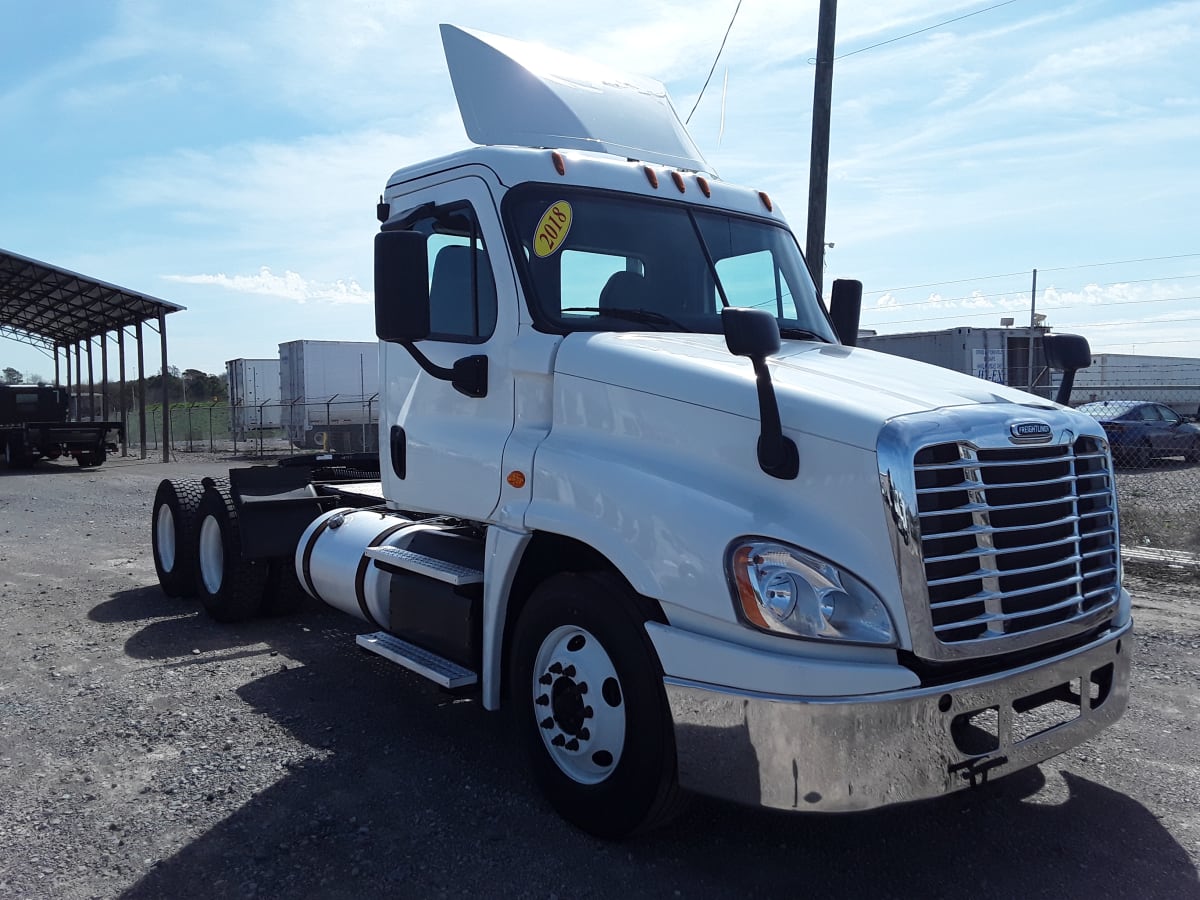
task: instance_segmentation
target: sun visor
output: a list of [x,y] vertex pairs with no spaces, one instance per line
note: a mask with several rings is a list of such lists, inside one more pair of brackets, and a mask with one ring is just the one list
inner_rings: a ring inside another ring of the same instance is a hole
[[689,170],[712,172],[680,120],[662,83],[648,78],[628,75],[554,50],[503,37],[443,24],[441,32],[447,63],[466,132],[473,142],[483,145],[503,145],[596,151]]

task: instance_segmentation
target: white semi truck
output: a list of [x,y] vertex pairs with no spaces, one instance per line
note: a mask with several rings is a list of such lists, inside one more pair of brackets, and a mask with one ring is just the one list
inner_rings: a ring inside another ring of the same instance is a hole
[[[1110,455],[1100,425],[1060,404],[950,371],[854,347],[861,285],[837,282],[827,314],[783,216],[767,194],[720,181],[689,138],[660,85],[491,35],[442,26],[449,69],[473,149],[396,171],[379,202],[375,284],[381,394],[378,456],[318,457],[303,465],[234,469],[226,479],[164,480],[154,503],[152,537],[161,584],[167,594],[196,594],[218,620],[239,620],[287,602],[287,582],[368,624],[358,644],[517,719],[544,792],[565,818],[596,835],[622,836],[665,820],[686,788],[768,808],[833,812],[861,810],[941,795],[1038,763],[1093,736],[1120,716],[1127,703],[1132,636],[1130,598],[1122,587],[1116,500]],[[1067,370],[1087,363],[1085,341],[1057,346]]]

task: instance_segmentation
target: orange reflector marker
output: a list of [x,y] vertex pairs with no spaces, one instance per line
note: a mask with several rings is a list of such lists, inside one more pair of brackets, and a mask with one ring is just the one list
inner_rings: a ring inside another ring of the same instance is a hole
[[711,198],[711,188],[707,179],[698,175],[696,179],[700,189],[706,198]]
[[769,629],[769,626],[759,609],[754,590],[749,581],[747,571],[751,564],[750,557],[752,552],[749,547],[741,547],[735,553],[733,569],[738,596],[743,613],[750,622],[764,629]]
[[526,480],[524,473],[514,470],[508,474],[507,479],[508,484],[515,488],[521,488],[525,486]]
[[672,171],[671,176],[674,183],[680,193],[685,193],[686,189],[685,183],[682,174],[677,171]]
[[760,191],[758,195],[765,208],[769,211],[773,210],[772,202],[766,192]]
[[561,176],[565,176],[565,161],[562,155],[557,151],[552,151],[552,157],[553,163],[557,173]]
[[645,165],[643,170],[651,186],[655,189],[657,189],[659,185],[657,173],[649,166]]

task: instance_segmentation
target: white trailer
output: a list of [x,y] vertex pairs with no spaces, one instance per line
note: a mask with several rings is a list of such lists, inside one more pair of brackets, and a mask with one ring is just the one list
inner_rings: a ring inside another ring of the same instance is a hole
[[1146,400],[1165,404],[1184,416],[1197,416],[1200,405],[1200,359],[1188,357],[1153,356],[1136,354],[1099,353],[1093,355],[1092,365],[1076,374],[1074,400],[1080,403],[1095,400]]
[[278,359],[257,359],[239,358],[226,362],[232,437],[236,440],[244,440],[263,431],[272,431],[281,428],[280,384],[280,365]]
[[[1037,396],[937,367],[855,347],[862,284],[835,281],[827,316],[786,220],[767,193],[719,180],[688,136],[660,84],[505,39],[443,25],[443,42],[472,149],[398,170],[385,183],[375,244],[375,323],[382,371],[378,455],[317,454],[302,465],[233,469],[224,480],[164,480],[153,503],[155,565],[166,594],[197,593],[211,616],[233,622],[283,604],[286,580],[365,623],[356,643],[452,690],[475,692],[484,710],[510,710],[541,788],[563,817],[596,835],[622,836],[668,819],[686,788],[768,808],[832,812],[870,809],[968,788],[1053,757],[1111,725],[1126,708],[1133,641],[1130,595],[1121,586],[1114,478],[1104,433],[1097,420]],[[1087,363],[1086,342],[1059,343],[1065,370]],[[355,466],[380,472],[352,483]]]
[[353,452],[376,448],[379,394],[378,344],[374,342],[296,340],[279,344],[280,402],[289,438],[298,446],[305,448]]

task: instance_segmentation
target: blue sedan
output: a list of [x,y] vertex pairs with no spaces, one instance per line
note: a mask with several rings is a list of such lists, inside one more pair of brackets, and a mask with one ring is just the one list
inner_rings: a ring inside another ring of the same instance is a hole
[[1115,462],[1138,467],[1146,467],[1155,458],[1181,456],[1190,463],[1200,461],[1200,428],[1186,421],[1170,407],[1151,401],[1127,400],[1104,400],[1082,404],[1077,409],[1094,417],[1101,423],[1109,442]]

